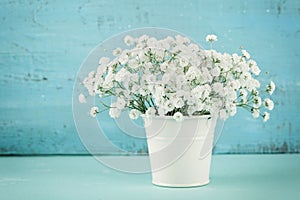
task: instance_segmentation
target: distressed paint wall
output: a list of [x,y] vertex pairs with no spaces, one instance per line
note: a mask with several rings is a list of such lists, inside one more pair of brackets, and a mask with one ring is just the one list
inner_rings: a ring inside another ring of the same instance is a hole
[[[276,108],[272,114],[270,122],[266,124],[253,120],[244,111],[226,122],[221,139],[215,149],[215,153],[263,153],[300,152],[300,125],[299,121],[300,83],[299,73],[300,33],[300,2],[291,0],[237,0],[223,1],[219,0],[189,1],[98,1],[94,0],[56,1],[5,0],[0,2],[0,99],[0,154],[65,154],[86,153],[77,134],[72,117],[72,89],[77,71],[90,50],[102,41],[114,34],[134,28],[154,26],[174,29],[189,36],[208,49],[203,38],[209,33],[214,33],[218,35],[220,41],[214,46],[221,51],[235,52],[242,45],[251,53],[263,70],[272,72],[272,78],[277,84],[277,90],[274,95]],[[132,152],[146,152],[146,146],[144,141],[137,142],[125,137],[119,137],[120,133],[117,128],[109,125],[112,130],[111,138],[122,147]]]

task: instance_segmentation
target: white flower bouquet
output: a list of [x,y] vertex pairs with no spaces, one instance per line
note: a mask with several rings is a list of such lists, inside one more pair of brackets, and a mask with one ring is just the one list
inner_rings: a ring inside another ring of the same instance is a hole
[[[112,118],[117,118],[123,110],[129,110],[129,117],[136,120],[142,113],[146,116],[171,116],[178,121],[182,121],[184,116],[205,115],[213,115],[225,120],[230,116],[235,116],[238,106],[246,109],[251,112],[254,118],[262,117],[263,121],[267,121],[270,116],[267,110],[272,110],[274,106],[273,102],[268,96],[272,94],[275,89],[275,85],[272,81],[264,88],[260,90],[262,84],[256,79],[260,74],[260,70],[255,61],[251,59],[249,53],[245,50],[241,50],[241,55],[235,54],[220,53],[212,49],[212,45],[218,38],[214,35],[208,35],[205,40],[211,43],[211,50],[203,50],[196,44],[191,42],[188,38],[178,35],[175,37],[167,37],[163,39],[158,39],[144,35],[137,38],[126,36],[123,41],[128,45],[128,49],[117,48],[111,53],[116,57],[112,60],[106,57],[102,57],[99,61],[99,68],[95,71],[91,71],[84,80],[83,83],[91,96],[99,95],[100,101],[105,108],[109,109],[109,113]],[[115,97],[113,101],[109,106],[100,99],[106,97]],[[94,116],[102,111],[96,106],[91,108],[90,114]],[[81,93],[78,101],[85,102],[85,96]]]

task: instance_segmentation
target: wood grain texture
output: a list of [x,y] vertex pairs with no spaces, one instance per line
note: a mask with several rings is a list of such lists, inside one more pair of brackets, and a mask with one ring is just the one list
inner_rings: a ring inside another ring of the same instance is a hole
[[[259,121],[253,120],[249,115],[242,111],[236,116],[226,122],[221,139],[215,149],[215,153],[291,153],[300,152],[300,125],[299,121],[300,83],[299,73],[300,49],[300,1],[285,0],[223,1],[219,0],[189,1],[102,1],[90,0],[60,1],[2,0],[0,4],[0,99],[0,154],[83,154],[87,153],[85,149],[81,143],[74,125],[72,113],[72,91],[77,72],[81,64],[91,50],[98,44],[111,36],[123,31],[135,28],[156,26],[173,29],[183,33],[201,44],[204,48],[208,48],[204,40],[207,33],[214,33],[218,35],[219,41],[214,47],[221,51],[236,52],[241,45],[245,47],[258,62],[263,71],[271,71],[273,81],[277,83],[277,89],[274,95],[275,109],[272,113],[270,122],[265,124]],[[138,141],[125,137],[118,137],[119,130],[107,120],[107,126],[112,130],[111,139],[132,153],[144,153],[148,150],[144,141]]]

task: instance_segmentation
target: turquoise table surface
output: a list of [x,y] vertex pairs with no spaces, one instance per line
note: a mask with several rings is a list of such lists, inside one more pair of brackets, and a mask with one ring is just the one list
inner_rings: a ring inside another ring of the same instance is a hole
[[[90,156],[50,156],[44,157],[40,156],[34,157],[0,157],[0,199],[6,200],[37,199],[58,199],[87,200],[142,199],[199,199],[223,199],[299,199],[300,195],[300,154],[292,154],[288,155],[213,155],[211,174],[211,181],[209,185],[203,187],[187,188],[170,188],[158,187],[151,184],[151,174],[130,174],[115,171],[103,165]],[[145,157],[140,156],[135,159],[145,159]],[[121,159],[116,156],[112,159]]]

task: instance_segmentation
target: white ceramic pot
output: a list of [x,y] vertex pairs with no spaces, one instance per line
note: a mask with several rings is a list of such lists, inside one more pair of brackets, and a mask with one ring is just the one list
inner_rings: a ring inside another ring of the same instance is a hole
[[151,118],[143,117],[147,136],[148,148],[152,174],[152,183],[159,186],[178,187],[189,187],[205,185],[209,183],[209,178],[213,137],[214,124],[209,116],[198,116],[196,117],[185,117],[182,122],[177,122],[171,117],[153,117]]

